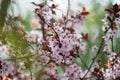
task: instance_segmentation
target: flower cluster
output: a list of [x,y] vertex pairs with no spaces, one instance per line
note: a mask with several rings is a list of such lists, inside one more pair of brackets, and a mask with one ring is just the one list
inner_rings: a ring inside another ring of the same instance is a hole
[[[50,79],[60,80],[64,77],[68,80],[77,80],[87,78],[85,79],[92,78],[94,75],[97,79],[102,80],[106,79],[105,80],[109,78],[117,79],[119,74],[119,72],[115,72],[115,69],[119,70],[118,65],[119,65],[119,57],[115,59],[117,59],[118,60],[117,63],[105,70],[102,68],[98,66],[97,66],[93,68],[92,67],[93,71],[91,71],[91,67],[94,62],[91,64],[90,68],[87,72],[83,72],[81,68],[76,64],[74,64],[73,60],[80,57],[80,54],[77,53],[86,53],[86,46],[87,44],[82,40],[88,40],[88,34],[86,34],[83,32],[80,33],[81,37],[78,37],[76,30],[73,28],[77,25],[83,23],[86,17],[89,13],[89,11],[88,13],[84,7],[83,10],[80,14],[80,12],[77,13],[71,10],[69,10],[66,16],[64,14],[62,18],[58,19],[54,19],[51,17],[49,16],[56,15],[55,9],[57,9],[58,5],[56,4],[52,4],[50,7],[47,3],[42,3],[40,4],[32,3],[40,8],[38,8],[35,9],[35,13],[36,13],[39,19],[39,21],[41,25],[42,35],[43,33],[41,40],[38,33],[36,37],[35,35],[35,40],[33,37],[33,41],[35,41],[38,43],[37,48],[38,49],[36,49],[39,54],[39,57],[37,57],[44,66],[46,66],[46,69],[44,73],[43,80]],[[118,34],[119,28],[119,24],[120,16],[119,18],[120,12],[119,13],[120,10],[119,5],[115,4],[112,8],[108,9],[104,9],[108,12],[107,14],[103,20],[105,24],[104,25],[103,29],[104,33],[105,33],[103,37],[103,41],[100,46],[104,46],[103,51],[107,53],[109,54],[107,55],[112,55],[112,52],[114,52],[113,45],[113,37],[114,37]],[[59,66],[60,66],[65,69],[65,73],[64,75],[60,75],[56,68]],[[112,48],[111,50],[110,44],[106,41],[111,41],[112,43]],[[95,55],[97,55],[101,52],[99,52],[102,47],[96,49],[97,50],[98,49],[98,53]],[[114,76],[114,78],[112,74],[111,77],[110,76],[113,72]],[[39,39],[39,42],[38,40],[36,41],[36,39]],[[111,72],[110,74],[110,70],[112,70]],[[98,56],[94,57],[97,58],[97,57]],[[47,11],[46,9],[47,6]],[[112,62],[114,61],[109,61]],[[114,69],[111,68],[113,67]],[[53,66],[54,64],[54,68]]]
[[109,32],[113,37],[116,33],[116,32],[118,29],[120,22],[119,24],[120,14],[120,9],[118,4],[114,4],[116,5],[113,5],[113,7],[109,9],[104,9],[108,12],[107,13],[104,19],[103,20],[105,23],[106,27],[104,27],[104,31],[106,31],[110,26],[110,29],[113,29]]
[[9,73],[13,75],[15,75],[15,71],[14,67],[11,63],[7,61],[2,59],[1,57],[0,59],[0,74],[9,74]]
[[109,56],[109,62],[107,66],[108,66],[108,69],[106,69],[104,76],[106,80],[110,80],[115,79],[115,80],[120,79],[120,66],[119,68],[120,64],[120,53],[111,53]]
[[61,80],[63,77],[63,75],[59,74],[57,71],[57,66],[52,62],[50,63],[49,63],[47,68],[45,69],[44,74],[42,78],[42,80],[50,80],[48,79],[55,80]]
[[[120,64],[120,57],[118,52],[115,52],[114,47],[113,40],[116,35],[117,37],[117,35],[119,31],[120,20],[119,22],[120,18],[120,5],[116,4],[114,4],[112,8],[108,9],[104,9],[108,12],[104,20],[105,22],[105,26],[107,27],[104,27],[104,32],[106,33],[103,37],[103,38],[105,41],[105,45],[103,51],[107,53],[108,57],[108,62],[109,63],[105,64],[108,68],[104,71],[104,79],[107,80],[114,80],[112,79],[119,80],[120,78],[120,66],[119,68]],[[108,41],[111,41],[111,47],[110,45]]]
[[[114,50],[113,47],[114,46],[113,43],[113,38],[118,35],[120,22],[119,23],[120,17],[120,8],[118,4],[114,4],[112,8],[106,9],[104,10],[108,12],[107,13],[104,19],[103,19],[105,26],[104,24],[103,31],[105,32],[105,36],[104,34],[103,38],[106,42],[104,48],[104,50],[102,51],[109,53],[113,52],[111,51]],[[110,50],[109,40],[110,42],[111,40],[112,46],[112,50]]]
[[81,67],[80,68],[77,64],[73,64],[71,65],[66,69],[65,74],[67,78],[66,80],[79,80],[83,75],[83,73]]
[[[40,49],[40,46],[42,50],[50,52],[50,53],[49,57],[50,55],[54,61],[59,64],[62,62],[67,63],[65,64],[70,64],[71,62],[74,58],[74,53],[76,56],[76,52],[74,51],[79,51],[83,53],[86,53],[86,43],[82,42],[82,37],[80,40],[77,36],[73,27],[73,26],[74,25],[71,26],[66,26],[66,24],[69,24],[69,21],[73,21],[73,24],[75,24],[76,22],[75,18],[76,19],[79,19],[79,21],[84,21],[85,17],[90,13],[86,11],[84,7],[83,10],[80,14],[80,11],[79,14],[70,14],[70,10],[68,15],[63,17],[65,19],[57,19],[53,22],[49,22],[51,21],[50,17],[47,21],[45,20],[49,18],[48,17],[44,18],[46,16],[43,16],[44,12],[48,13],[47,11],[51,11],[53,15],[53,12],[55,12],[56,11],[52,11],[58,7],[57,4],[52,4],[50,7],[47,3],[43,3],[39,4],[33,3],[35,5],[40,7],[35,9],[35,13],[36,13],[40,20],[40,22],[42,21],[41,25],[42,23],[44,27],[43,34],[42,32],[43,36],[43,39],[40,40],[42,40],[39,44],[41,45],[37,47],[39,48],[37,49]],[[46,11],[46,5],[48,10]],[[41,28],[43,29],[42,25]],[[84,18],[84,19],[82,18],[83,16]],[[60,59],[57,59],[58,58]]]
[[[68,66],[70,67],[66,70],[66,73],[69,73],[69,69],[72,69],[77,72],[72,78],[72,76],[70,77],[69,75],[73,74],[74,74],[74,72],[69,74],[66,74],[65,76],[68,76],[68,79],[79,79],[81,76],[82,72],[81,68],[76,65],[77,64],[72,65],[75,58],[79,57],[79,52],[83,53],[84,55],[86,52],[86,45],[87,45],[83,40],[83,39],[87,40],[88,34],[82,33],[83,34],[79,34],[82,32],[77,33],[75,29],[74,28],[76,25],[80,23],[81,24],[84,22],[86,17],[89,13],[89,11],[88,13],[84,7],[82,11],[77,13],[71,10],[68,10],[67,15],[63,15],[62,18],[54,19],[53,20],[52,15],[57,15],[56,11],[54,11],[59,9],[57,9],[58,5],[57,4],[53,4],[50,6],[47,2],[39,4],[37,4],[33,2],[34,5],[39,7],[35,9],[36,16],[37,15],[38,16],[41,27],[42,33],[42,37],[43,38],[39,37],[38,38],[39,34],[37,34],[37,38],[40,41],[36,41],[36,34],[34,39],[34,37],[33,36],[33,41],[38,42],[37,49],[36,49],[39,54],[39,58],[37,55],[37,59],[43,64],[41,65],[45,65],[47,69],[49,69],[50,70],[45,70],[45,75],[43,76],[43,80],[44,80],[44,76],[46,76],[50,79],[61,80],[61,75],[59,75],[57,69],[51,68],[50,67],[51,63],[57,66],[62,66],[63,68]],[[31,40],[32,42],[32,37],[31,36]],[[69,66],[70,64],[72,66]],[[63,77],[64,75],[62,75]],[[30,37],[30,34],[29,35]],[[78,34],[80,35],[77,35]],[[79,37],[80,36],[82,37]]]
[[59,40],[58,40],[55,38],[51,39],[50,42],[49,46],[50,46],[52,54],[51,55],[52,58],[56,60],[53,60],[57,62],[55,63],[59,63],[59,64],[63,62],[63,63],[67,64],[71,64],[73,60],[76,56],[74,56],[78,54],[75,53],[75,50],[82,51],[80,52],[84,53],[86,52],[86,48],[84,47],[87,46],[83,43],[78,40],[80,39],[77,39],[77,37],[75,33],[74,34],[74,29],[70,28],[67,28],[63,27],[63,28],[59,26],[55,26],[54,29],[57,33],[59,38]]

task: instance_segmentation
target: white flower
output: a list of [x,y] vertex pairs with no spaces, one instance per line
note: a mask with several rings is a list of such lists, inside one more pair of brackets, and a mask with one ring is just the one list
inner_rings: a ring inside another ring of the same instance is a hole
[[111,50],[109,45],[107,44],[105,44],[103,51],[107,53],[111,53]]

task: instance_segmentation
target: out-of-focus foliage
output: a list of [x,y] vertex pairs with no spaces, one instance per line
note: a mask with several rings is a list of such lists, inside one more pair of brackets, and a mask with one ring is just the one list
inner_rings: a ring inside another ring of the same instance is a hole
[[30,68],[32,64],[32,61],[30,59],[34,56],[32,55],[34,54],[30,53],[31,47],[29,46],[31,46],[25,39],[21,34],[19,34],[18,30],[21,29],[22,29],[23,25],[25,25],[25,29],[26,31],[28,30],[29,32],[30,28],[29,27],[31,26],[29,22],[31,18],[30,19],[30,15],[29,14],[27,18],[23,20],[20,16],[16,16],[16,17],[12,15],[9,15],[8,9],[11,8],[10,5],[12,1],[10,0],[2,0],[0,7],[0,37],[4,45],[5,44],[6,44],[10,46],[12,53],[10,56],[10,60],[15,61],[17,60],[25,63],[25,65],[26,69]]
[[3,0],[1,1],[0,10],[0,34],[2,31],[2,27],[3,27],[6,20],[7,15],[7,11],[10,5],[10,0]]
[[30,53],[30,49],[31,49],[29,44],[24,38],[21,34],[18,33],[18,31],[21,27],[21,23],[20,22],[17,18],[16,16],[15,18],[10,16],[9,17],[8,19],[5,23],[5,25],[3,29],[2,38],[4,44],[8,44],[10,47],[12,52],[11,56],[11,60],[16,61],[16,59],[17,59],[24,62],[26,67],[26,68],[30,68],[32,63],[31,64],[30,58],[31,60],[32,54]]

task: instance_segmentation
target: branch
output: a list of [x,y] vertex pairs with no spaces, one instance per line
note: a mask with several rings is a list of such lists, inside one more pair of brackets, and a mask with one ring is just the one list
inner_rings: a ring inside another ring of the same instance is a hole
[[91,63],[89,68],[88,69],[88,70],[81,80],[83,80],[90,70],[93,64],[97,58],[100,53],[102,47],[104,42],[104,39],[102,39],[101,43],[96,55]]
[[43,36],[43,38],[46,42],[46,34],[44,26],[44,23],[41,23],[42,32]]
[[113,53],[114,51],[114,45],[113,40],[113,36],[112,36],[111,40],[112,48]]

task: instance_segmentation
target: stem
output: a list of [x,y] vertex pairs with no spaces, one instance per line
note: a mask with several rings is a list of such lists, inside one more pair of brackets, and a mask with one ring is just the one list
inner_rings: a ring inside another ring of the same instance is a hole
[[46,42],[46,35],[44,27],[44,23],[42,23],[42,27],[41,25],[42,29],[43,38]]
[[66,16],[67,18],[69,13],[70,7],[70,0],[68,0],[68,7]]
[[31,80],[33,80],[32,74],[32,70],[30,69]]
[[111,40],[112,48],[113,53],[114,51],[114,45],[113,40],[113,36],[112,36]]
[[70,0],[68,0],[68,5],[66,17],[65,26],[66,26],[68,19],[67,21],[68,17],[68,16],[70,8]]

